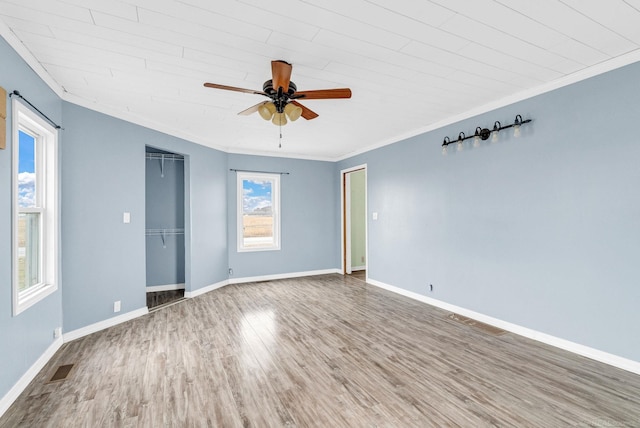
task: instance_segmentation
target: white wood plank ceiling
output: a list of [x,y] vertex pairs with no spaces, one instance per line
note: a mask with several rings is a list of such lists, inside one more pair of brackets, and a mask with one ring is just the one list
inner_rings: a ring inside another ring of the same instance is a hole
[[[1,33],[65,100],[202,144],[230,152],[335,160],[421,132],[486,109],[614,68],[640,59],[640,0],[274,0],[267,2],[259,0],[0,0]],[[303,103],[321,116],[311,121],[301,119],[282,128],[282,149],[278,149],[279,128],[255,115],[238,117],[237,112],[264,100],[262,96],[204,88],[204,81],[258,90],[271,75],[270,60],[281,59],[293,64],[292,79],[300,90],[351,87],[354,96],[347,100],[309,100]]]

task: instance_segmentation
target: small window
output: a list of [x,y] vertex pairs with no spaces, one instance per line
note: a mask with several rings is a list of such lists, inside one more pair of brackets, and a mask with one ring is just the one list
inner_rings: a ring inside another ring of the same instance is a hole
[[13,267],[13,314],[18,314],[53,292],[57,289],[56,273],[57,261],[57,205],[56,182],[56,159],[57,133],[52,127],[15,99],[13,105]]
[[280,175],[272,174],[238,172],[237,178],[238,196],[238,251],[280,250],[280,228],[279,211]]

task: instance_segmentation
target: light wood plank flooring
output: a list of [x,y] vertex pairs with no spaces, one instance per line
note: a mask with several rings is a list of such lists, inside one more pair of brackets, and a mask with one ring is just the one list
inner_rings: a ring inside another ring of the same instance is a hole
[[350,277],[362,280],[366,280],[366,270],[360,270],[358,271],[354,271],[349,275]]
[[[511,334],[497,336],[450,319],[447,312],[371,286],[351,276],[328,275],[229,286],[167,307],[131,321],[65,344],[0,420],[0,427],[441,427],[446,426],[486,427],[640,426],[640,376]],[[68,380],[46,384],[58,366],[75,363]]]
[[159,309],[167,305],[172,304],[181,300],[184,299],[185,289],[181,289],[179,290],[172,290],[156,292],[147,292],[146,295],[147,308],[151,311],[154,310]]

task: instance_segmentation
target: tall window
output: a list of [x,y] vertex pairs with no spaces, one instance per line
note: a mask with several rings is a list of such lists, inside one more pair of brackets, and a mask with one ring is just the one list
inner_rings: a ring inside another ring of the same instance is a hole
[[280,250],[280,220],[279,216],[280,206],[279,202],[280,186],[280,175],[272,174],[238,172],[237,176],[238,200],[238,251]]
[[57,289],[57,187],[56,181],[57,135],[55,129],[18,101],[13,99],[13,135],[12,139],[13,159],[13,314],[18,314],[53,292]]

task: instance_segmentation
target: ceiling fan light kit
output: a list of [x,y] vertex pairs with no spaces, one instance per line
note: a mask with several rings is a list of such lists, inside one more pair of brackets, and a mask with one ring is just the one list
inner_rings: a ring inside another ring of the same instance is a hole
[[289,103],[287,104],[286,104],[284,108],[284,112],[287,116],[292,122],[295,121],[301,116],[302,112],[302,108],[293,104]]
[[265,120],[271,120],[276,112],[276,107],[274,103],[272,102],[264,102],[258,107],[258,111],[261,117]]
[[283,126],[287,124],[287,119],[284,113],[275,113],[273,116],[272,123],[277,126]]
[[248,115],[257,111],[264,120],[271,120],[274,125],[281,126],[285,125],[289,121],[296,121],[300,116],[309,121],[319,115],[301,104],[296,100],[311,99],[342,99],[351,97],[351,90],[346,88],[304,91],[297,91],[297,86],[290,79],[293,65],[281,60],[271,61],[272,71],[272,78],[264,83],[262,91],[253,90],[212,83],[204,83],[205,87],[267,96],[271,101],[265,101],[251,107],[237,114]]

